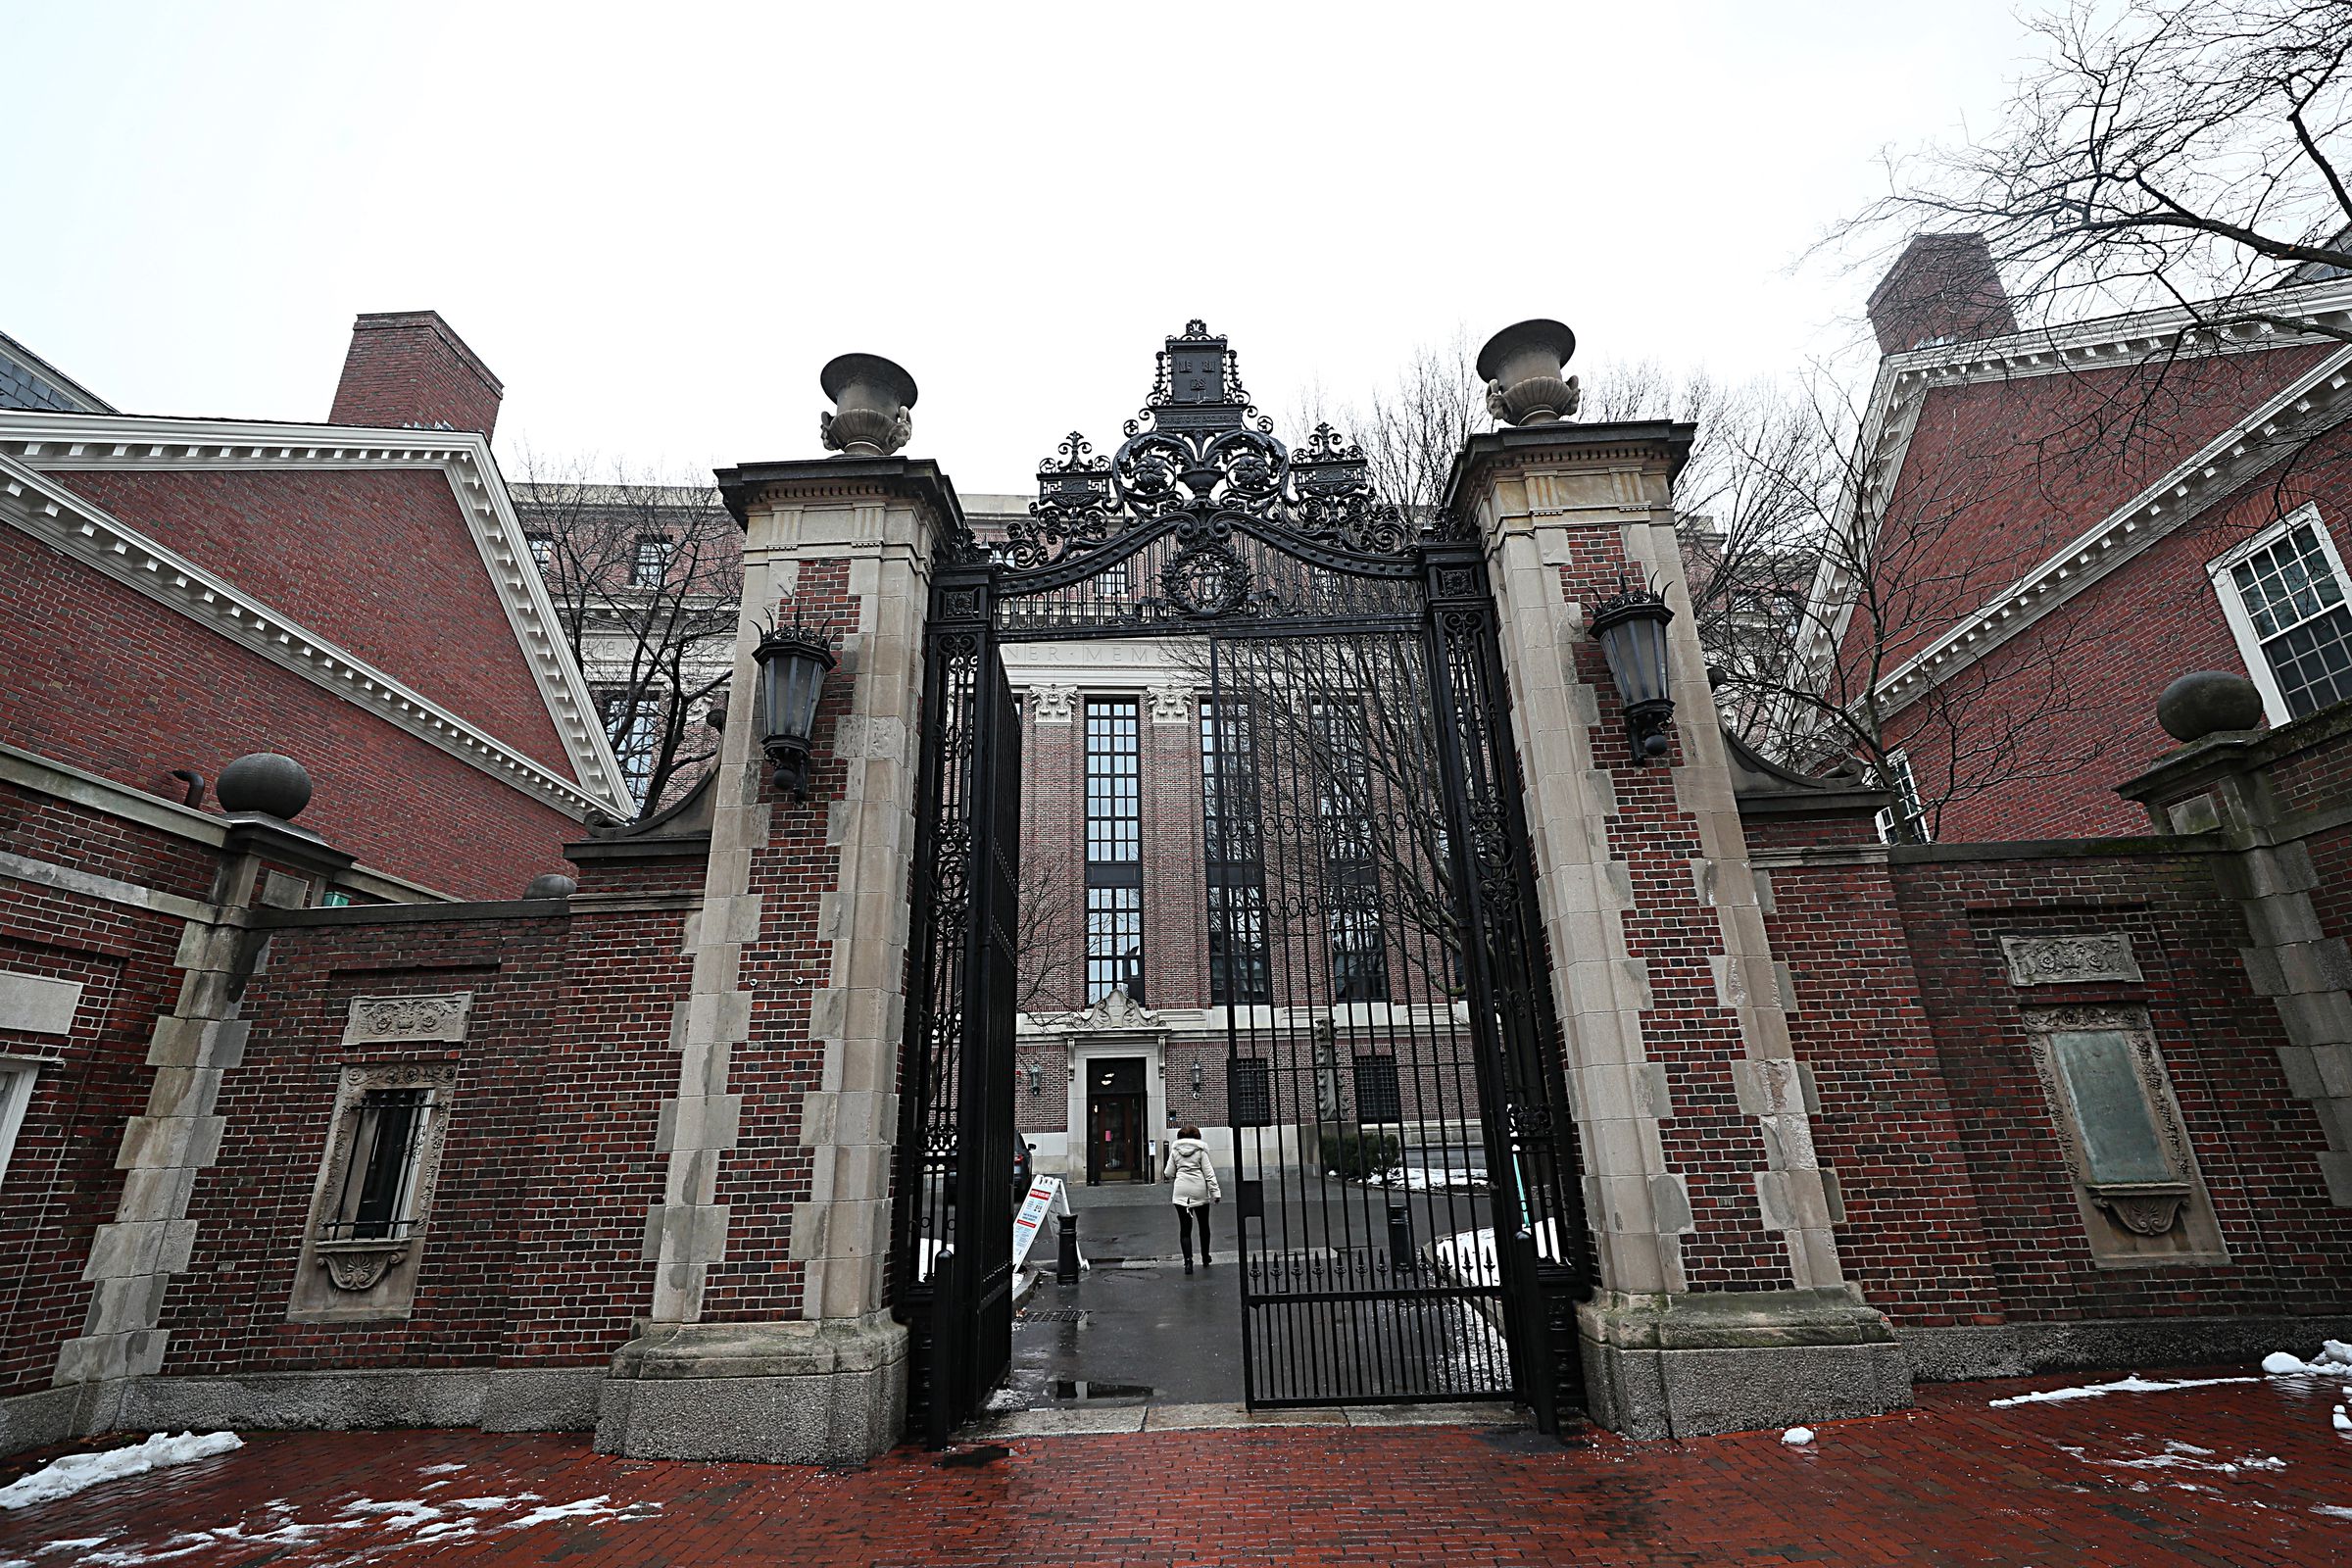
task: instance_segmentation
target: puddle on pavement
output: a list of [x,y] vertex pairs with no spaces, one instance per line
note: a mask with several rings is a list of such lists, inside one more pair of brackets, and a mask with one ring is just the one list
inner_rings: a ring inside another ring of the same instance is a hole
[[1069,1400],[1150,1398],[1158,1392],[1152,1387],[1086,1380],[1054,1380],[1048,1385],[1048,1394],[1052,1398]]

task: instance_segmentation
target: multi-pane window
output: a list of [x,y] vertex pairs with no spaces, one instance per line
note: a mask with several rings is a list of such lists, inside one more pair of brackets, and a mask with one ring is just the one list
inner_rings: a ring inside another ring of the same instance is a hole
[[525,534],[525,540],[537,567],[543,572],[549,568],[553,561],[555,542],[553,535],[545,532],[531,532]]
[[1926,843],[1931,841],[1928,820],[1913,769],[1907,755],[1898,750],[1887,755],[1881,776],[1884,786],[1893,792],[1896,803],[1876,812],[1876,825],[1882,843]]
[[1085,706],[1086,784],[1087,1001],[1092,1004],[1124,987],[1135,995],[1142,987],[1143,961],[1140,786],[1140,710],[1136,698],[1088,699]]
[[1208,907],[1210,1005],[1264,1004],[1271,1001],[1255,750],[1246,705],[1204,702],[1200,706]]
[[626,691],[608,694],[602,701],[603,720],[624,779],[633,797],[641,800],[651,778],[659,743],[660,718],[651,702],[642,698],[633,702]]
[[1357,1119],[1367,1122],[1394,1122],[1402,1120],[1403,1112],[1399,1067],[1396,1056],[1359,1054],[1355,1058],[1354,1073]]
[[1389,1000],[1385,926],[1380,904],[1370,756],[1363,699],[1352,697],[1311,705],[1309,715],[1314,742],[1325,872],[1326,916],[1333,1001],[1343,1003],[1381,1002]]
[[0,1057],[0,1185],[5,1183],[13,1149],[34,1088],[37,1064],[31,1061]]
[[416,1196],[424,1133],[434,1108],[430,1087],[406,1087],[368,1090],[358,1105],[356,1132],[337,1205],[319,1228],[320,1241],[405,1240],[417,1219]]
[[2298,718],[2352,696],[2352,607],[2347,606],[2342,566],[2315,514],[2304,513],[2227,558],[2214,570],[2226,596],[2234,596],[2230,618],[2258,683],[2270,688],[2275,717]]
[[638,538],[632,566],[631,587],[648,589],[661,587],[666,579],[674,545],[673,541],[663,535],[645,535]]

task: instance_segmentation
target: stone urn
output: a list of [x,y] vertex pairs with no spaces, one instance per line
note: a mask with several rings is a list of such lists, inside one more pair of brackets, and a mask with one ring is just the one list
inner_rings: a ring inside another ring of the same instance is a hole
[[1553,422],[1575,416],[1582,400],[1577,378],[1564,375],[1564,367],[1575,351],[1576,337],[1567,325],[1551,319],[1532,319],[1513,324],[1496,333],[1482,347],[1475,369],[1487,386],[1488,408],[1496,418],[1520,425]]
[[910,409],[917,399],[917,386],[909,373],[894,362],[875,355],[853,353],[836,357],[820,371],[820,387],[837,407],[820,417],[821,444],[845,457],[883,457],[899,451],[911,438]]

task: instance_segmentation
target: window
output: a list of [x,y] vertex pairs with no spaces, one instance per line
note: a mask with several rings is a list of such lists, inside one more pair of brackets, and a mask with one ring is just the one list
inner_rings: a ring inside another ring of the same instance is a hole
[[1265,1127],[1275,1123],[1270,1061],[1261,1057],[1232,1057],[1227,1061],[1227,1094],[1229,1122],[1235,1127]]
[[552,564],[555,541],[552,534],[544,532],[528,532],[524,537],[533,560],[543,574]]
[[1895,804],[1877,812],[1875,820],[1881,843],[1928,843],[1933,839],[1913,769],[1906,754],[1898,750],[1887,755],[1882,775],[1883,785],[1893,792],[1896,798]]
[[431,1088],[424,1086],[368,1090],[360,1102],[353,1145],[335,1210],[318,1227],[319,1241],[373,1241],[406,1239],[417,1218],[415,1200],[422,1138],[433,1109]]
[[633,702],[627,692],[607,693],[601,704],[603,721],[632,797],[642,802],[654,768],[660,736],[660,718],[651,702],[642,698]]
[[1381,911],[1374,833],[1376,820],[1363,698],[1312,703],[1309,712],[1315,743],[1326,899],[1325,921],[1330,953],[1332,998],[1337,1003],[1386,1002],[1389,998],[1385,929]]
[[1400,1122],[1403,1117],[1399,1069],[1396,1056],[1357,1054],[1354,1068],[1357,1120],[1371,1122]]
[[674,547],[673,541],[663,535],[647,535],[638,537],[632,568],[631,586],[644,589],[659,588],[665,582]]
[[2315,507],[2307,507],[2209,565],[2229,622],[2274,724],[2298,718],[2352,696],[2352,608],[2346,607],[2345,570]]
[[1271,1001],[1255,748],[1247,706],[1203,701],[1200,710],[1208,906],[1209,1004],[1263,1004]]
[[1087,1000],[1090,1004],[1124,987],[1140,1002],[1144,959],[1141,896],[1140,819],[1140,715],[1138,699],[1088,699],[1085,706],[1086,786]]
[[0,1057],[0,1186],[5,1184],[15,1144],[32,1095],[39,1063],[18,1058]]
[[328,889],[321,894],[319,901],[319,907],[340,907],[353,906],[355,900],[349,891],[341,889]]

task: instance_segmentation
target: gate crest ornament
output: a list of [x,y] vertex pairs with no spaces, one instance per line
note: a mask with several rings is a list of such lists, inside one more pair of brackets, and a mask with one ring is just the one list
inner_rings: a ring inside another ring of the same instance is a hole
[[1250,405],[1228,342],[1195,319],[1159,352],[1153,389],[1114,453],[1102,457],[1082,433],[1073,431],[1038,468],[1038,498],[995,550],[1009,574],[1005,592],[1075,579],[1172,532],[1178,548],[1158,577],[1165,598],[1186,615],[1203,619],[1234,613],[1248,603],[1254,587],[1250,566],[1230,543],[1234,531],[1248,532],[1308,560],[1358,567],[1391,564],[1408,569],[1418,531],[1398,507],[1377,494],[1364,453],[1326,424],[1319,424],[1303,447],[1293,450],[1272,433],[1272,421]]

